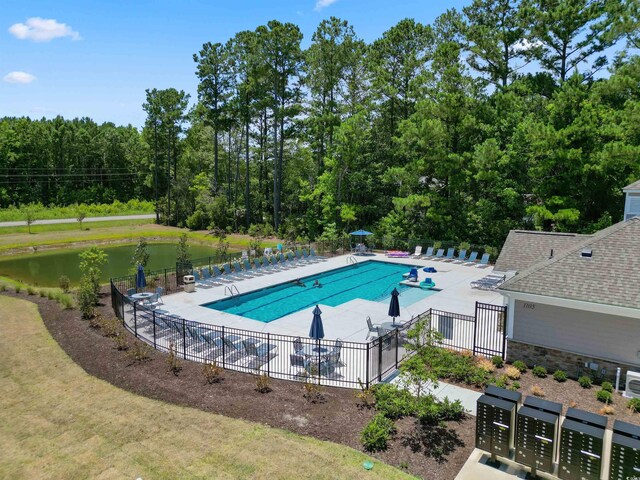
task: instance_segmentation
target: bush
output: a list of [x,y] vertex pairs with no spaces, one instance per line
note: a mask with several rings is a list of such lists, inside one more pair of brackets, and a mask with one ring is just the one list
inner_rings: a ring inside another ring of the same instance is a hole
[[392,420],[379,413],[365,426],[361,433],[361,441],[365,450],[372,452],[384,450],[387,448],[388,441],[395,432],[395,427]]
[[591,388],[592,384],[592,381],[590,377],[586,376],[582,376],[578,378],[578,381],[579,385],[583,388]]
[[172,341],[169,346],[169,350],[168,355],[166,360],[167,366],[168,371],[176,376],[180,372],[182,368],[180,364],[178,359],[177,350],[175,345]]
[[5,284],[0,284],[0,292],[4,292],[8,289],[7,288]]
[[504,388],[506,389],[509,384],[509,380],[507,376],[506,375],[502,375],[495,380],[495,385],[500,388]]
[[39,292],[39,296],[42,298],[46,298],[47,295],[47,291],[43,289],[42,288]]
[[375,399],[376,410],[380,413],[391,419],[395,419],[414,414],[416,410],[416,400],[411,393],[392,384],[377,384],[372,388]]
[[494,364],[496,368],[500,368],[503,367],[504,363],[504,361],[501,356],[493,356],[491,360],[493,364]]
[[538,385],[533,385],[530,390],[532,395],[539,397],[544,397],[545,395],[545,393],[543,389]]
[[269,385],[270,380],[267,374],[257,374],[256,377],[256,390],[260,393],[267,393],[271,391],[271,389]]
[[601,383],[601,389],[608,392],[613,393],[613,385],[609,382],[606,381]]
[[612,397],[612,393],[606,390],[600,390],[596,392],[596,397],[598,401],[605,403],[612,403],[613,398]]
[[615,414],[615,410],[613,406],[607,404],[600,409],[599,408],[599,413],[602,415],[611,415]]
[[518,360],[517,360],[512,363],[512,366],[516,368],[522,373],[526,372],[527,370],[527,366],[524,361]]
[[556,370],[553,375],[554,380],[555,380],[561,383],[566,381],[568,377],[567,376],[566,372],[565,372],[561,370]]
[[491,361],[485,358],[481,358],[477,360],[477,367],[483,370],[488,373],[491,373],[495,372],[496,368],[495,364]]
[[541,366],[535,366],[532,370],[533,375],[534,375],[540,378],[546,378],[547,374],[547,371],[545,367]]
[[133,360],[138,362],[142,362],[150,358],[151,347],[147,343],[136,340],[133,344],[128,353]]
[[520,390],[521,386],[519,382],[514,382],[510,387],[509,385],[509,390],[514,391]]
[[120,351],[125,351],[129,349],[128,340],[127,342],[126,332],[123,327],[119,326],[117,333],[113,337],[114,341],[116,345],[116,349]]
[[36,290],[33,287],[29,286],[27,288],[27,294],[30,295],[34,295],[36,294]]
[[312,378],[308,377],[304,384],[304,392],[303,397],[312,403],[319,403],[324,401],[324,396],[322,388],[320,384],[314,382]]
[[360,390],[355,393],[356,397],[361,403],[364,407],[369,408],[373,407],[375,405],[376,399],[372,386],[366,387],[364,383],[359,379],[358,380],[360,386]]
[[202,371],[206,381],[210,384],[217,383],[221,380],[221,376],[223,369],[217,365],[216,361],[212,361],[212,362],[204,364]]
[[422,359],[436,377],[441,379],[445,379],[449,378],[470,385],[482,388],[492,381],[492,375],[488,372],[478,366],[475,359],[472,355],[463,354],[437,347],[425,347],[420,353]]
[[16,293],[20,293],[21,291],[21,287],[22,289],[21,285],[17,284],[15,286],[15,291]]
[[70,279],[65,275],[63,275],[58,278],[59,286],[63,291],[64,293],[68,293],[70,289]]
[[508,378],[512,380],[516,380],[520,379],[521,375],[521,371],[517,368],[515,366],[511,365],[512,366],[507,366],[505,369],[505,373]]
[[464,417],[465,413],[465,409],[462,405],[460,400],[450,401],[447,396],[439,403],[440,415],[440,420],[445,421],[455,421],[459,420]]
[[628,408],[633,412],[640,412],[640,398],[631,398],[627,403],[627,408]]

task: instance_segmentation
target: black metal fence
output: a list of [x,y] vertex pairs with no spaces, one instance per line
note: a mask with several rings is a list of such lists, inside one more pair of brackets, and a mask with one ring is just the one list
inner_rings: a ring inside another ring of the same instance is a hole
[[[157,308],[137,303],[126,294],[127,290],[135,288],[135,275],[111,280],[111,294],[114,313],[135,336],[161,351],[167,351],[172,347],[181,358],[201,362],[216,362],[220,367],[251,373],[265,374],[273,378],[303,381],[313,381],[323,385],[356,388],[362,384],[368,386],[384,380],[413,352],[408,347],[408,332],[418,321],[425,321],[426,327],[438,331],[442,337],[442,346],[486,356],[504,355],[504,343],[500,346],[499,339],[504,342],[504,322],[501,329],[495,330],[495,322],[506,317],[506,307],[476,303],[476,317],[431,309],[379,337],[366,342],[352,342],[335,339],[318,341],[308,338],[245,330],[190,321]],[[168,269],[149,273],[148,277],[157,279],[168,292],[175,284],[175,273]],[[491,319],[490,332],[484,332],[485,328],[486,318]],[[497,339],[479,346],[478,339]]]

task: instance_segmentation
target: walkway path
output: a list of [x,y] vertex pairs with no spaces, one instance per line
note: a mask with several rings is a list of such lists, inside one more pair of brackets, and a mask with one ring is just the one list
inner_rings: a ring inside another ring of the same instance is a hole
[[[137,215],[106,216],[104,217],[88,217],[83,220],[83,223],[88,222],[113,221],[128,220],[154,219],[156,214],[139,214]],[[33,221],[31,225],[54,224],[77,223],[77,218],[66,218],[64,219],[46,219]],[[0,222],[0,228],[3,227],[28,226],[26,221],[10,221],[8,222]]]

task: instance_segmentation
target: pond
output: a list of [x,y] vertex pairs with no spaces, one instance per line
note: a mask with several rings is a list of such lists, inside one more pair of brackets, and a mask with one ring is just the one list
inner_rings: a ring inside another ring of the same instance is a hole
[[[79,262],[78,254],[87,248],[79,248],[50,251],[17,256],[0,257],[0,276],[5,276],[32,285],[50,287],[58,286],[58,280],[61,275],[66,275],[73,285],[77,285],[80,279]],[[123,276],[129,274],[131,267],[130,262],[135,249],[135,245],[122,245],[110,247],[101,247],[108,255],[108,262],[103,268],[101,280],[105,283],[112,277]],[[148,247],[149,259],[148,270],[157,270],[169,267],[175,267],[176,253],[176,244],[158,243],[150,243]],[[214,254],[214,248],[210,246],[198,245],[193,245],[189,247],[192,258],[196,259],[206,257]]]

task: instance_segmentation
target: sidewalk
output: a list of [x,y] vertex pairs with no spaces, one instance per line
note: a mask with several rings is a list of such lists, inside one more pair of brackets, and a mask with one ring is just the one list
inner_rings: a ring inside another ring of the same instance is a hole
[[[83,223],[92,222],[108,221],[131,220],[155,219],[155,214],[139,214],[137,215],[105,216],[106,217],[88,217],[83,220]],[[73,223],[77,223],[77,218],[68,218],[64,219],[49,219],[35,220],[31,225],[43,225]],[[26,221],[10,221],[6,222],[0,222],[0,228],[4,227],[27,226]]]

